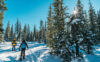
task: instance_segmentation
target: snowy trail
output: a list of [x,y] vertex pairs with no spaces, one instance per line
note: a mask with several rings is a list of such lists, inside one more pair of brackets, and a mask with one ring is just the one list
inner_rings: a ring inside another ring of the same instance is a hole
[[[21,62],[62,62],[60,61],[62,60],[57,57],[51,56],[49,53],[49,49],[46,45],[46,44],[41,43],[40,45],[40,43],[32,42],[28,42],[29,47],[30,48],[26,50],[26,59],[22,61]],[[20,62],[19,60],[20,55],[19,46],[20,43],[18,43],[18,45],[16,47],[17,51],[12,51],[12,49],[11,42],[4,42],[6,43],[1,43],[0,46],[0,62]],[[94,55],[84,55],[84,59],[83,62],[100,62],[100,45],[94,46],[95,49],[94,50]],[[77,60],[73,60],[72,62],[79,62]]]
[[[41,43],[41,44],[34,42],[28,42],[29,47],[30,48],[26,50],[26,59],[20,62],[56,62],[54,61],[58,62],[62,62],[61,61],[59,58],[55,57],[49,55],[49,48],[45,46],[47,45]],[[18,43],[16,47],[16,51],[12,51],[12,49],[11,42],[8,42],[0,44],[0,62],[19,62],[20,53],[19,48],[19,44],[21,43]]]

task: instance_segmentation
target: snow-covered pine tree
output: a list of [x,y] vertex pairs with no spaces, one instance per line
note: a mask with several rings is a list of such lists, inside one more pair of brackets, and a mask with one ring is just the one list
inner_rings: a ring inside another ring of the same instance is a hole
[[40,24],[40,42],[43,42],[43,21],[41,19]]
[[20,27],[19,23],[19,19],[17,17],[17,21],[15,25],[15,29],[16,35],[19,31],[19,25]]
[[43,25],[43,37],[42,41],[44,44],[45,36],[45,25]]
[[90,0],[89,1],[89,18],[90,24],[90,28],[92,35],[92,42],[95,44],[97,44],[97,34],[96,36],[97,30],[97,16],[93,7]]
[[92,49],[93,44],[92,39],[92,33],[91,33],[89,21],[87,17],[87,13],[85,11],[85,19],[84,28],[85,26],[84,31],[83,38],[83,42],[81,42],[81,45],[84,47],[82,47],[84,51],[88,54],[92,54],[93,48]]
[[30,41],[33,41],[33,32],[31,32],[30,37]]
[[53,44],[53,42],[52,38],[53,40],[53,22],[54,24],[53,20],[54,22],[53,17],[52,10],[52,6],[50,4],[48,17],[47,28],[47,42],[48,46],[52,48],[53,46],[52,42]]
[[12,41],[14,37],[13,25],[11,26],[10,37],[11,42]]
[[48,42],[47,41],[46,34],[47,36],[47,22],[45,22],[44,34],[44,43]]
[[54,5],[54,9],[53,20],[53,25],[50,27],[54,29],[50,32],[52,32],[51,36],[52,34],[51,39],[51,43],[52,41],[51,46],[51,53],[55,55],[59,56],[64,59],[64,62],[68,61],[69,62],[70,62],[71,58],[70,51],[70,49],[68,45],[69,42],[67,40],[67,35],[65,29],[65,22],[66,16],[65,9],[66,9],[63,5],[63,0],[54,0],[53,7]]
[[19,34],[18,33],[19,41],[22,41],[22,27],[20,22]]
[[27,25],[25,24],[23,31],[23,35],[22,36],[24,40],[27,40]]
[[37,29],[36,31],[36,26],[34,24],[33,36],[33,41],[36,41],[36,35]]
[[40,31],[38,31],[38,41],[40,44]]
[[80,0],[78,0],[77,3],[77,5],[75,9],[74,10],[72,17],[73,20],[71,22],[71,34],[72,40],[72,44],[75,49],[74,53],[75,51],[75,56],[76,58],[80,57],[81,59],[82,55],[80,51],[81,48],[79,47],[81,46],[80,43],[83,42],[84,37],[84,33],[85,25],[84,27],[85,23],[84,25],[85,21],[84,16],[83,6]]
[[20,28],[20,23],[18,18],[17,17],[17,21],[15,25],[15,30],[16,36],[16,40],[19,40],[19,36]]
[[27,32],[27,41],[30,41],[30,27],[28,23]]
[[93,52],[93,47],[92,49],[93,44],[92,39],[92,34],[90,30],[89,31],[89,27],[88,24],[85,28],[84,35],[84,39],[82,43],[83,48],[87,54],[92,54]]
[[91,27],[91,25],[86,12],[85,13],[85,24],[84,24],[85,26],[84,31],[84,36],[83,34],[84,38],[82,43],[83,49],[83,51],[84,49],[87,54],[92,54],[93,52],[93,43],[94,45],[93,40],[92,34],[93,36],[91,29],[90,25]]
[[8,41],[10,40],[10,22],[8,20],[7,28],[6,29],[5,40]]
[[14,31],[14,37],[13,35],[14,38],[12,39],[16,39],[16,33]]
[[40,42],[39,41],[39,38],[40,34],[38,30],[36,28],[36,41]]
[[[100,41],[100,9],[97,13],[98,17],[97,18],[97,24],[98,22],[97,29],[98,29],[97,33],[97,37],[98,41]],[[99,44],[100,42],[97,43]]]

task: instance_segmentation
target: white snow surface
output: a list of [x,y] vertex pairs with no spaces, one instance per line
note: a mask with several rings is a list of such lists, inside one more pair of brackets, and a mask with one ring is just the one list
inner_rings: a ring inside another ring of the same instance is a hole
[[[57,57],[51,56],[49,53],[49,49],[46,45],[46,44],[34,42],[28,42],[29,47],[26,51],[26,58],[23,60],[21,62],[61,62],[61,59]],[[1,43],[0,46],[0,62],[20,62],[19,60],[20,56],[19,46],[20,44],[19,42],[16,47],[16,51],[12,51],[12,49],[11,42],[3,42],[5,43]]]
[[[91,55],[85,54],[84,55],[83,61],[82,59],[81,62],[100,62],[100,45],[96,45],[95,47],[94,45],[94,51],[93,49],[94,54]],[[70,62],[79,62],[78,59],[75,59]]]
[[[26,51],[26,59],[22,60],[21,62],[62,62],[62,60],[60,58],[52,56],[49,54],[49,49],[46,45],[46,44],[34,42],[28,42],[29,47]],[[0,62],[20,62],[19,60],[20,56],[19,46],[20,44],[19,42],[16,47],[16,51],[12,51],[12,49],[11,42],[3,42],[5,43],[1,43],[0,46]],[[79,61],[82,62],[100,62],[100,45],[94,46],[95,49],[94,50],[94,55],[90,55],[84,54],[84,56],[83,60]],[[78,59],[74,59],[70,62],[79,62]]]

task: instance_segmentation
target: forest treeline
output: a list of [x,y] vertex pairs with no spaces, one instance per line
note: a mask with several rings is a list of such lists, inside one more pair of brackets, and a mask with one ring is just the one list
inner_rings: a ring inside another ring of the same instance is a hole
[[[13,41],[15,38],[17,41],[22,41],[23,39],[27,41],[38,41],[38,42],[46,42],[46,22],[45,23],[42,20],[40,21],[40,29],[39,30],[37,29],[36,25],[33,26],[33,27],[30,27],[30,25],[29,24],[25,24],[24,27],[22,28],[21,22],[19,21],[19,19],[17,19],[17,22],[14,25],[10,25],[10,22],[8,21],[8,23],[4,33],[4,38],[6,41]],[[33,30],[31,30],[33,28]],[[31,29],[30,28],[31,28]]]

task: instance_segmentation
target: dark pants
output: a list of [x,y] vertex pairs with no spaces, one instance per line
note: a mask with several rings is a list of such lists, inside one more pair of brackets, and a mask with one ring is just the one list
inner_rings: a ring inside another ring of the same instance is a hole
[[17,50],[15,49],[15,45],[12,46],[12,51],[13,51]]
[[23,48],[21,50],[21,58],[25,59],[25,50],[27,49]]

